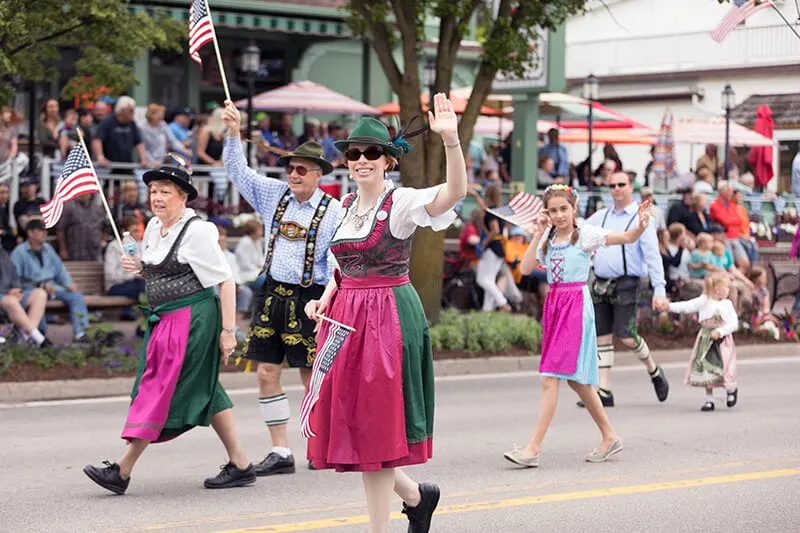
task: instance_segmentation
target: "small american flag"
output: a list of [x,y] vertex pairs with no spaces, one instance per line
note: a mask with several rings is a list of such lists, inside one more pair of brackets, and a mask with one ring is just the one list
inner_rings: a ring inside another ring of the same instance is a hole
[[523,192],[519,192],[510,199],[509,203],[500,207],[491,209],[487,209],[487,211],[515,225],[525,229],[535,223],[543,208],[543,202],[537,196]]
[[205,45],[214,40],[214,34],[213,23],[209,13],[206,7],[205,0],[193,0],[190,8],[189,39],[189,49],[190,57],[202,67],[202,60],[199,54],[199,50]]
[[733,0],[735,5],[731,9],[715,30],[711,33],[711,37],[717,42],[720,43],[740,24],[754,14],[764,9],[771,7],[775,7],[773,0]]
[[56,183],[55,190],[51,200],[40,207],[46,227],[50,228],[56,225],[60,219],[64,203],[75,198],[83,195],[101,192],[98,182],[83,146],[79,144],[74,147],[67,157],[61,174]]
[[325,341],[322,346],[318,348],[314,363],[308,391],[301,405],[301,430],[304,437],[309,438],[316,436],[311,428],[310,417],[312,411],[319,398],[320,390],[325,377],[329,371],[346,338],[354,329],[324,317],[330,324]]

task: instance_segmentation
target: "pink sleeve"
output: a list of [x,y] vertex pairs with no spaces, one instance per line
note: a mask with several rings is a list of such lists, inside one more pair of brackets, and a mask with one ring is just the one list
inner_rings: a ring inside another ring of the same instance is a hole
[[800,227],[798,227],[793,240],[792,245],[790,252],[790,257],[799,257],[800,239]]

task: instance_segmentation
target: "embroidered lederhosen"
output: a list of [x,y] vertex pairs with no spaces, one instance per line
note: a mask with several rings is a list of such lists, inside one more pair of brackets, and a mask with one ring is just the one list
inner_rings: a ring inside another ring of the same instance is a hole
[[[320,225],[332,199],[331,195],[325,194],[319,204],[307,229],[294,222],[282,222],[291,196],[288,189],[279,202],[270,227],[270,233],[262,275],[266,273],[266,280],[256,300],[256,305],[242,352],[246,358],[265,363],[281,364],[287,358],[291,367],[312,368],[316,349],[315,323],[304,315],[304,307],[309,301],[320,298],[325,287],[314,283],[314,265],[316,260],[317,238]],[[290,284],[277,281],[269,276],[270,267],[274,258],[275,242],[279,235],[289,240],[305,240],[301,284]]]

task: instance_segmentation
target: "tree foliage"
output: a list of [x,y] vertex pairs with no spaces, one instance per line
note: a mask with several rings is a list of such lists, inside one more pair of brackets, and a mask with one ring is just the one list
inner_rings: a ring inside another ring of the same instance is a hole
[[[480,108],[490,93],[493,81],[498,73],[520,76],[531,62],[536,60],[531,44],[541,28],[553,29],[563,24],[568,17],[583,10],[587,0],[464,0],[457,2],[450,0],[352,0],[348,8],[350,25],[354,33],[368,37],[393,91],[398,95],[401,123],[407,123],[415,116],[421,114],[420,95],[423,89],[418,74],[424,39],[425,21],[430,17],[438,17],[439,23],[435,57],[436,67],[434,92],[449,92],[458,51],[473,20],[477,20],[477,37],[483,51],[469,102],[459,126],[462,147],[468,147]],[[443,253],[443,236],[426,230],[416,233],[412,263],[412,277],[429,317],[436,322],[439,310]],[[422,188],[442,182],[443,150],[439,139],[431,135],[425,140],[412,139],[413,151],[404,157],[401,171],[403,184]],[[399,64],[394,55],[396,49],[402,59]]]
[[124,91],[137,81],[133,74],[132,63],[149,49],[180,49],[186,30],[182,23],[168,18],[163,11],[153,10],[152,15],[145,13],[131,13],[127,0],[84,0],[68,2],[61,0],[3,0],[0,4],[0,101],[6,101],[13,93],[12,81],[18,80],[43,82],[54,78],[57,74],[62,49],[76,49],[79,56],[75,64],[76,73],[71,83],[67,84],[62,95],[67,98],[83,92],[105,86]]

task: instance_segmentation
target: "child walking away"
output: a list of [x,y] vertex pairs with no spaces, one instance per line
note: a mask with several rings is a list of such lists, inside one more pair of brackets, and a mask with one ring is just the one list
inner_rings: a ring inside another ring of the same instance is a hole
[[542,352],[539,369],[542,379],[542,399],[538,420],[531,439],[524,449],[516,449],[503,455],[508,461],[524,467],[537,467],[542,443],[556,410],[560,381],[566,381],[585,404],[602,435],[601,446],[586,457],[587,462],[603,462],[623,449],[622,440],[616,434],[606,414],[600,398],[592,386],[598,385],[598,348],[592,299],[586,284],[592,252],[604,246],[633,243],[641,236],[649,222],[649,202],[645,202],[638,208],[639,226],[622,233],[614,233],[585,223],[579,230],[576,225],[578,198],[575,189],[564,185],[552,185],[546,189],[544,196],[545,215],[539,219],[532,241],[521,262],[520,269],[523,275],[530,274],[540,263],[545,266],[550,287],[544,306]]
[[732,302],[728,299],[730,279],[726,272],[713,272],[706,279],[705,293],[697,298],[683,302],[673,302],[668,305],[668,311],[676,313],[698,313],[701,329],[692,352],[685,380],[687,385],[706,388],[706,398],[701,411],[715,411],[713,392],[713,387],[724,387],[727,394],[727,404],[729,408],[737,405],[738,393],[736,378],[736,356],[733,335],[738,326],[738,318]]

